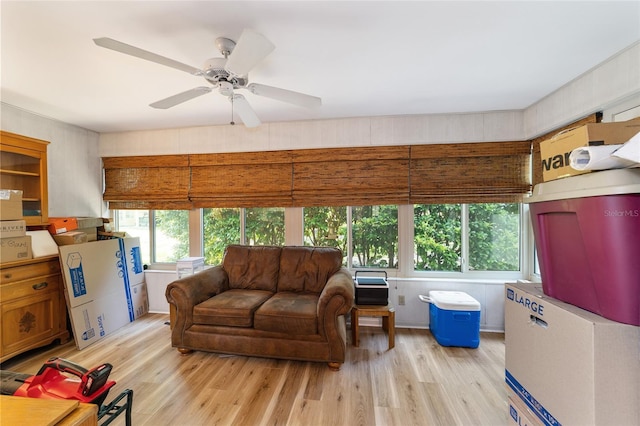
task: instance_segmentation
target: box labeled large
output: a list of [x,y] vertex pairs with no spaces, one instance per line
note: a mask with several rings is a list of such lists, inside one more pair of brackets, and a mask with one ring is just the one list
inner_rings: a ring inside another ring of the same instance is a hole
[[2,220],[0,223],[0,238],[20,237],[26,235],[27,228],[26,225],[26,221],[22,220]]
[[569,156],[574,149],[586,146],[621,144],[625,143],[640,131],[640,119],[635,119],[624,122],[587,124],[567,131],[561,132],[540,143],[542,175],[544,182],[564,177],[588,173],[590,171],[581,171],[571,168],[569,160]]
[[507,390],[508,399],[507,397],[508,405],[508,419],[510,425],[525,426],[541,426],[546,425],[530,410],[529,410],[513,391],[510,387]]
[[636,425],[640,416],[640,366],[639,357],[640,327],[619,323],[547,296],[543,292],[541,286],[529,284],[507,284],[505,291],[505,381],[516,396],[545,425]]
[[[70,312],[76,345],[80,349],[123,325],[136,319],[148,311],[148,304],[138,238],[126,238],[91,242],[82,244],[59,246],[60,259],[65,286],[65,295]],[[105,334],[100,333],[103,329]]]
[[544,292],[548,295],[619,322],[640,326],[640,191],[640,168],[601,171],[536,185],[532,196],[525,200],[529,207]]
[[26,236],[5,238],[0,239],[0,257],[2,262],[6,262],[30,259],[34,256],[32,255],[31,236],[27,235]]
[[386,272],[356,271],[354,279],[355,291],[355,303],[358,305],[379,305],[384,306],[388,304],[388,299],[389,287]]
[[19,220],[23,219],[23,208],[22,203],[23,191],[19,190],[5,189],[0,189],[0,220]]
[[477,348],[481,339],[479,334],[481,306],[478,301],[466,293],[458,291],[435,291],[431,290],[427,298],[421,295],[420,300],[429,304],[429,327],[437,342],[443,346],[451,346]]

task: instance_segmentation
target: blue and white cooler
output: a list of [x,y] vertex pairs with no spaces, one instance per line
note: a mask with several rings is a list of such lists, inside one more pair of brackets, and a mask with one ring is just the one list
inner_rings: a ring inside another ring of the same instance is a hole
[[479,302],[466,293],[458,291],[443,291],[431,290],[427,296],[419,295],[420,300],[429,304],[430,330],[439,344],[443,346],[453,346],[475,348],[479,347],[480,337],[479,333],[481,306]]

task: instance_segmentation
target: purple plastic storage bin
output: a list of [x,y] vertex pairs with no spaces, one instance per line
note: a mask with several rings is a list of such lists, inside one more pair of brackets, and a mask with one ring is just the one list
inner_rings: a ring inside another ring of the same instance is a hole
[[533,194],[528,200],[542,280],[543,291],[547,295],[590,311],[615,321],[640,326],[640,168],[602,171],[543,183],[536,186]]

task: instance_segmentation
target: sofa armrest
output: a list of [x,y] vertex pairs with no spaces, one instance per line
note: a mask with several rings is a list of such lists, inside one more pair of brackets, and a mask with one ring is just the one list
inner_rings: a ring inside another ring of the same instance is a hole
[[228,277],[226,271],[219,265],[172,282],[167,287],[165,295],[168,302],[175,307],[175,324],[171,324],[174,331],[177,329],[184,330],[192,324],[193,311],[193,307],[198,304],[228,289]]
[[338,272],[331,276],[327,282],[319,298],[317,310],[319,334],[326,337],[336,334],[342,334],[342,331],[338,329],[338,317],[349,313],[354,305],[355,291],[352,277],[346,268],[341,268]]

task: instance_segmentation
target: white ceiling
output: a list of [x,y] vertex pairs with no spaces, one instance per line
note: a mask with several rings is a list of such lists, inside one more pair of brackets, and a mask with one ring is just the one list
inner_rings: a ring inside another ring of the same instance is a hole
[[323,105],[318,109],[306,109],[243,92],[263,122],[366,116],[449,113],[524,109],[640,39],[640,1],[543,1],[459,2],[455,1],[371,2],[321,1],[244,2],[200,1],[43,1],[1,1],[1,102],[98,132],[106,132],[226,124],[231,120],[231,104],[216,91],[166,110],[151,109],[150,103],[206,83],[202,78],[96,46],[92,38],[109,37],[199,68],[207,58],[220,56],[213,43],[220,35],[236,40],[246,27],[265,35],[277,48],[248,75],[252,81],[322,97]]

